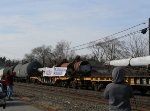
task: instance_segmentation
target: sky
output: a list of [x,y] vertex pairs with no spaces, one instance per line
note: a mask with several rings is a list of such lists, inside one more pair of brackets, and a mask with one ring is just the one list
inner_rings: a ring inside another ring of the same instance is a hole
[[[88,42],[93,41],[112,34],[125,29],[143,22],[148,22],[150,15],[150,1],[148,0],[88,0],[0,0],[0,56],[4,56],[11,59],[22,59],[26,53],[30,53],[32,49],[44,45],[50,45],[54,48],[58,42],[64,40],[71,43],[71,47],[77,46]],[[81,52],[78,52],[80,56]]]

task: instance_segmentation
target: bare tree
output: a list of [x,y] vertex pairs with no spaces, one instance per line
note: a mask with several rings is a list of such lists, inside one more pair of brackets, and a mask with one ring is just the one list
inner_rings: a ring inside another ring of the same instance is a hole
[[91,43],[90,43],[89,47],[90,47],[91,52],[92,50],[92,57],[94,61],[98,61],[103,62],[103,58],[105,53],[102,47],[102,44],[98,43],[100,44],[95,44],[95,42]]
[[30,61],[36,60],[42,63],[44,67],[45,66],[48,66],[53,67],[51,66],[56,65],[56,61],[57,63],[62,61],[63,59],[67,59],[71,57],[74,57],[75,56],[75,52],[71,50],[69,50],[70,48],[70,43],[66,41],[61,41],[59,42],[58,42],[54,50],[53,51],[52,46],[49,45],[49,46],[42,45],[42,46],[34,48],[31,52],[30,54],[26,54],[25,56],[25,60]]
[[129,40],[127,42],[127,47],[130,52],[133,58],[134,57],[139,57],[148,55],[148,43],[149,45],[148,37],[147,37],[144,35],[133,35],[131,36],[130,36]]
[[32,53],[30,54],[25,54],[25,56],[24,60],[29,61],[34,61],[35,59],[34,55]]
[[63,40],[59,42],[58,42],[54,50],[54,52],[53,52],[56,57],[55,57],[57,61],[62,61],[60,60],[67,58],[65,59],[69,59],[69,58],[74,56],[75,54],[76,53],[72,50],[68,50],[70,49],[70,44],[72,43]]
[[119,41],[118,39],[114,39],[106,38],[101,42],[97,42],[99,43],[93,44],[93,46],[91,48],[93,56],[99,61],[102,62],[109,60],[124,58],[126,58],[129,54],[129,53],[125,46],[125,42],[123,41]]
[[47,47],[44,45],[33,49],[31,53],[32,54],[27,54],[25,55],[25,59],[29,61],[37,60],[43,64],[43,66],[50,65],[52,61],[52,57],[53,59],[52,54],[52,47],[51,46],[47,46]]

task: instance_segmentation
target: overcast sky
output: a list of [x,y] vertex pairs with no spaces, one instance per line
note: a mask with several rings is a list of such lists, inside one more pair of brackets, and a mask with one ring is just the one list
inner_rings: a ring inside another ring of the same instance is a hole
[[65,40],[71,43],[71,47],[75,46],[95,40],[100,39],[100,38],[125,29],[140,23],[147,21],[150,16],[150,0],[0,0],[0,56],[6,56],[7,58],[18,59],[22,59],[25,53],[30,53],[33,48],[38,47],[43,45],[55,47],[55,46],[58,41]]

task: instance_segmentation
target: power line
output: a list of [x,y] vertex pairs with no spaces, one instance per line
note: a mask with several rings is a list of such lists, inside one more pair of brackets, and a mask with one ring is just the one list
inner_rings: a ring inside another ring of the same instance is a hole
[[[69,50],[79,47],[90,44],[91,43],[92,43],[102,40],[102,39],[110,37],[121,33],[129,30],[144,24],[147,24],[144,22],[139,24],[138,24],[129,28],[123,30],[110,35],[102,38],[100,39],[96,39],[98,40],[91,41],[87,43],[82,44],[77,46],[72,47],[68,49],[66,49],[64,50]],[[81,47],[81,49],[82,49],[82,48]]]
[[[142,33],[141,32],[143,29],[142,29],[135,31],[125,35],[118,37],[115,38],[104,42],[99,43],[101,44],[109,42],[123,38],[127,37],[131,35],[134,35],[138,33]],[[93,45],[80,48],[76,49],[67,49],[69,50],[78,51],[76,50],[81,50],[92,47],[98,45],[96,43],[94,44]],[[145,28],[144,29],[148,29],[149,27]],[[91,41],[90,43],[92,43]]]

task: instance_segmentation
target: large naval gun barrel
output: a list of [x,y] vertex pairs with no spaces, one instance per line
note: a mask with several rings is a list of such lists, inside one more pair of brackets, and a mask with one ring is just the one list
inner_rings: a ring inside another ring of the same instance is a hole
[[150,56],[143,56],[145,57],[140,57],[125,59],[115,60],[109,61],[106,63],[107,65],[116,66],[146,66],[150,65]]

